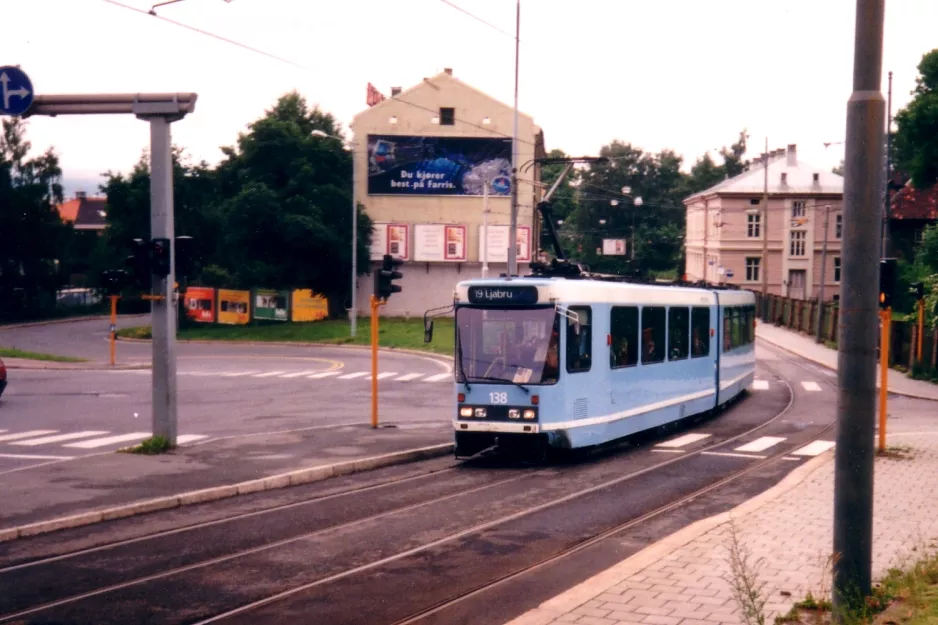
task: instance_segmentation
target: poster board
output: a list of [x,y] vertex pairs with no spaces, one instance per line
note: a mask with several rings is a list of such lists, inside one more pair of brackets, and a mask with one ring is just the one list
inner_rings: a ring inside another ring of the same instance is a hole
[[389,254],[394,257],[406,261],[410,260],[410,253],[409,228],[407,224],[383,222],[375,222],[371,240],[370,253],[371,260],[381,261],[384,255]]
[[611,256],[623,256],[626,252],[626,243],[625,239],[603,239],[602,246],[602,255]]
[[[508,240],[510,227],[506,225],[489,225],[487,241],[488,253],[487,262],[492,263],[508,263]],[[517,262],[529,262],[531,258],[531,226],[518,225],[517,230]],[[485,227],[479,225],[479,263],[484,261]]]
[[218,323],[232,325],[245,325],[249,323],[250,319],[250,291],[218,289]]
[[429,262],[464,262],[467,258],[467,227],[462,225],[428,224],[416,224],[414,228],[414,260]]
[[314,294],[310,289],[301,289],[292,291],[291,318],[293,322],[305,322],[316,321],[328,318],[328,299],[318,294]]
[[281,291],[258,289],[254,293],[253,318],[258,320],[289,321],[289,305],[290,291]]
[[215,289],[211,287],[188,287],[184,296],[184,303],[186,310],[186,315],[190,320],[201,323],[214,323],[216,315],[215,306]]

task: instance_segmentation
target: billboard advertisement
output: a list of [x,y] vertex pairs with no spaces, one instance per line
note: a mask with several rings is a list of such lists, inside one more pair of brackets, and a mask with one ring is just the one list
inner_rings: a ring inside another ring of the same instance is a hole
[[250,318],[249,314],[250,304],[250,291],[246,291],[218,289],[218,323],[233,325],[245,325],[249,323]]
[[625,255],[626,251],[626,241],[623,239],[603,239],[602,244],[602,255]]
[[409,245],[409,232],[408,225],[401,224],[374,222],[370,250],[371,260],[382,260],[384,255],[388,254],[396,258],[406,261],[410,260]]
[[489,180],[489,195],[506,196],[510,195],[511,169],[511,138],[429,137],[394,135],[368,135],[368,195],[418,195],[483,196],[485,180]]
[[215,289],[210,287],[188,287],[185,293],[184,300],[184,304],[186,308],[186,316],[190,319],[196,322],[207,323],[214,323],[215,319]]
[[321,320],[328,318],[328,300],[320,295],[312,293],[311,289],[299,289],[292,292],[292,321],[297,322],[305,322]]
[[[506,225],[489,225],[487,238],[485,227],[479,225],[479,261],[483,262],[485,246],[488,248],[488,254],[487,261],[491,263],[508,263],[508,244],[510,227]],[[531,227],[519,225],[517,229],[517,248],[516,257],[518,262],[527,262],[531,260]],[[487,247],[485,244],[487,239]]]
[[466,242],[467,238],[465,225],[423,224],[414,225],[414,260],[430,262],[457,262],[466,261]]
[[254,295],[253,318],[261,320],[288,321],[289,303],[290,291],[256,290]]

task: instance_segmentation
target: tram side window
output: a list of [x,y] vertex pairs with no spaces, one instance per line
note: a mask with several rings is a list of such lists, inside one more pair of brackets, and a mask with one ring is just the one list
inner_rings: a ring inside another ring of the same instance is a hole
[[642,356],[641,360],[643,364],[658,363],[664,361],[665,351],[665,333],[666,316],[664,307],[644,307],[641,312],[642,334]]
[[710,309],[703,307],[695,307],[692,311],[691,323],[692,331],[692,357],[695,358],[708,356],[710,344],[709,338],[710,324]]
[[686,359],[688,355],[689,321],[689,309],[672,307],[668,311],[668,338],[669,344],[668,359],[672,361]]
[[743,345],[741,338],[742,312],[742,308],[738,307],[732,307],[732,347],[736,348]]
[[611,311],[611,335],[610,364],[611,368],[620,368],[637,365],[638,360],[638,307],[613,307]]
[[745,314],[744,339],[747,345],[753,343],[755,339],[754,332],[754,326],[755,310],[753,306],[747,306],[745,309]]
[[732,307],[725,307],[723,310],[723,351],[728,353],[732,348],[732,337],[731,326],[732,322],[731,319]]
[[566,355],[566,368],[568,372],[581,372],[591,370],[591,351],[592,343],[591,320],[591,309],[587,307],[570,307],[570,312],[575,313],[576,321],[566,316],[567,330]]

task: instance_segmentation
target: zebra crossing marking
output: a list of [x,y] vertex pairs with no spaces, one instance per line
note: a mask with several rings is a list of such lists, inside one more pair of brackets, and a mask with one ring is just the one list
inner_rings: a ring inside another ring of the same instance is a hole
[[769,390],[769,384],[767,380],[753,380],[753,390]]
[[108,434],[108,431],[84,431],[74,433],[62,434],[37,438],[32,438],[25,440],[20,440],[12,442],[13,445],[32,446],[59,442],[81,438],[86,438]]
[[399,377],[394,381],[408,381],[413,380],[422,376],[424,374],[416,373],[409,373]]
[[258,378],[262,378],[271,377],[279,375],[286,373],[285,371],[275,371],[271,372],[267,372],[255,375],[252,377]]
[[814,392],[822,390],[820,386],[816,382],[812,381],[802,381],[801,384],[805,390]]
[[297,378],[303,376],[307,376],[318,372],[318,370],[308,370],[304,371],[296,372],[278,376],[285,379]]
[[792,455],[797,456],[817,456],[829,450],[835,446],[835,443],[831,441],[817,440],[793,452]]
[[442,380],[450,377],[453,375],[450,373],[442,373],[434,375],[428,377],[423,380],[425,382],[433,382]]
[[307,376],[308,379],[321,379],[338,375],[342,372],[338,370],[331,370]]
[[7,442],[20,439],[32,438],[37,436],[41,436],[50,434],[54,434],[59,430],[31,430],[33,431],[19,432],[21,433],[8,434],[0,436],[0,442]]
[[733,449],[737,452],[761,452],[786,440],[786,438],[782,437],[764,436],[744,445]]
[[709,434],[690,433],[663,443],[659,443],[656,447],[669,448],[674,448],[683,447],[705,439],[712,435]]
[[370,374],[367,372],[364,371],[360,372],[355,372],[340,376],[338,379],[353,379],[365,376]]

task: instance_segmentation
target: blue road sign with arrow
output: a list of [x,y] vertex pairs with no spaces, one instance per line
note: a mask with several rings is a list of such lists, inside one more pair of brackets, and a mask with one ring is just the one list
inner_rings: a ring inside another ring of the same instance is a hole
[[18,116],[24,114],[32,104],[34,97],[32,84],[28,76],[16,66],[2,66],[0,70],[0,114]]

